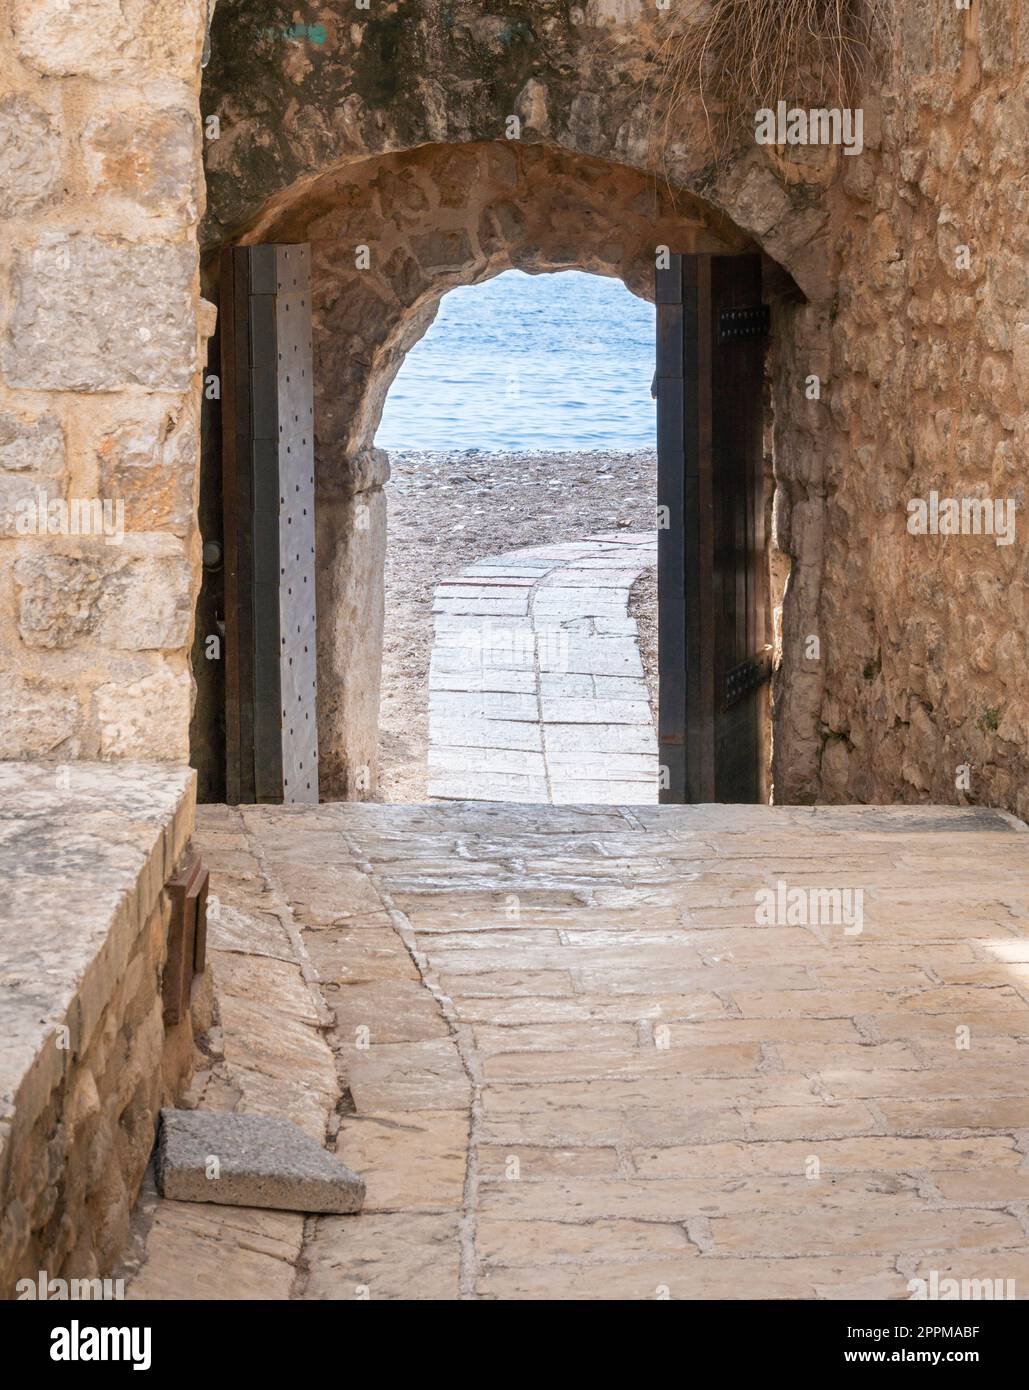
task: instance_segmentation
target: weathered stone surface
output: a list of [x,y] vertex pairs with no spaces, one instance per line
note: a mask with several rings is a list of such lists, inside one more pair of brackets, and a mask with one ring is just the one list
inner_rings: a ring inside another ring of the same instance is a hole
[[53,76],[85,76],[97,79],[119,77],[136,79],[144,72],[189,79],[193,73],[203,35],[204,6],[202,0],[77,0],[73,6],[65,0],[15,0],[13,19],[14,34],[19,55],[38,71]]
[[[247,1113],[269,1115],[287,1119],[321,1145],[324,1139],[328,1117],[335,1109],[339,1084],[333,1057],[320,1030],[323,1018],[281,923],[278,931],[282,960],[221,950],[214,957],[214,972],[225,1039],[222,1068],[225,1082],[238,1099],[234,1108]],[[237,918],[238,925],[250,938],[254,932]]]
[[193,522],[197,448],[195,427],[188,415],[169,413],[156,418],[131,420],[100,436],[96,449],[100,470],[100,494],[124,503],[126,529],[142,531],[168,530],[177,535],[185,535]]
[[0,729],[2,733],[2,756],[11,759],[58,756],[78,757],[81,713],[75,690],[41,678],[27,679],[5,672],[0,678]]
[[24,535],[26,526],[34,524],[39,514],[40,493],[44,493],[48,501],[63,497],[66,490],[64,434],[58,421],[50,415],[31,417],[5,412],[0,415],[0,536]]
[[[320,1154],[341,1106],[340,1081],[324,1028],[329,1016],[311,983],[312,971],[296,934],[290,930],[292,906],[280,892],[275,872],[266,877],[256,857],[244,852],[249,846],[243,815],[237,808],[201,806],[197,815],[205,834],[205,859],[214,869],[216,890],[209,897],[209,957],[216,990],[220,1030],[209,1042],[210,1067],[194,1083],[188,1103],[203,1109],[288,1119],[308,1137]],[[162,1297],[194,1296],[211,1279],[213,1251],[224,1274],[217,1295],[262,1298],[287,1298],[294,1281],[304,1222],[302,1216],[247,1208],[165,1201],[152,1194],[140,1214],[141,1246],[127,1261],[131,1298],[159,1289]],[[316,830],[305,843],[306,850],[318,842]],[[194,1246],[198,1259],[182,1258]]]
[[[327,908],[309,932],[328,983],[350,979],[332,1041],[350,1092],[336,1146],[365,1173],[369,1193],[361,1213],[312,1221],[291,1293],[306,1298],[905,1298],[909,1292],[895,1253],[939,1269],[987,1259],[996,1277],[1019,1276],[1026,1260],[1026,1234],[1007,1206],[1025,1198],[1020,1149],[1027,1111],[1019,1088],[1027,1013],[1012,1008],[1029,956],[1018,922],[1029,919],[1021,846],[1028,832],[996,812],[947,808],[638,807],[635,826],[597,811],[466,803],[441,806],[336,805],[298,814],[272,808],[229,814],[265,871],[280,911],[278,868],[297,867],[296,891]],[[863,933],[754,924],[755,891],[770,875],[865,884],[868,912]],[[368,961],[388,955],[385,924],[328,912],[330,893],[350,890],[332,872],[341,855],[393,902],[392,931],[419,966],[420,983],[383,981]],[[173,1276],[169,1254],[187,1248],[164,1220],[150,1239],[145,1270],[161,1271],[164,1297],[197,1296],[190,1268]],[[275,1259],[240,1268],[241,1287],[279,1297],[288,1277]],[[392,990],[421,990],[426,1008],[403,1013],[446,1022],[446,1032],[404,1031]],[[240,1260],[245,1237],[214,1221],[205,1234]],[[954,1048],[956,1019],[970,1021],[971,1048]],[[262,929],[259,959],[247,963],[257,985],[270,942]],[[210,817],[215,850],[231,827]],[[671,994],[668,980],[697,993]]]
[[295,1265],[301,1253],[304,1218],[298,1214],[245,1208],[216,1208],[181,1202],[163,1202],[151,1198],[152,1222],[142,1265],[126,1287],[127,1300],[175,1299],[222,1300],[288,1300],[296,1276]]
[[463,232],[441,232],[427,233],[412,239],[412,248],[416,259],[426,273],[432,275],[462,271],[472,255],[472,247],[467,235]]
[[3,359],[8,384],[35,389],[110,391],[134,384],[169,390],[184,390],[196,366],[197,337],[192,293],[197,264],[197,251],[187,243],[132,242],[116,237],[49,232],[32,245],[17,251],[12,272],[12,309]]
[[51,197],[55,190],[60,174],[60,142],[58,134],[48,114],[24,96],[11,95],[0,104],[0,165],[5,170],[3,186],[0,190],[0,216],[11,217],[35,211]]
[[467,1111],[445,1111],[431,1110],[353,1116],[345,1118],[340,1134],[340,1151],[363,1172],[368,1186],[365,1211],[390,1211],[405,1207],[428,1209],[458,1208],[462,1201],[465,1178],[469,1122]]
[[207,1026],[204,990],[195,991],[192,1017],[166,1031],[162,1023],[161,974],[167,947],[167,904],[161,889],[187,843],[194,776],[188,769],[47,762],[22,764],[0,761],[0,949],[4,987],[0,995],[0,1139],[4,1151],[0,1190],[0,1297],[12,1297],[19,1277],[108,1275],[128,1230],[129,1215],[151,1151],[160,1105],[175,1102],[193,1067],[193,1028]]
[[453,1214],[402,1213],[369,1213],[352,1220],[327,1216],[317,1221],[308,1250],[312,1261],[304,1297],[314,1300],[355,1299],[421,1301],[455,1300],[460,1296],[458,1218]]
[[100,752],[102,757],[118,759],[147,758],[157,760],[184,761],[189,757],[188,730],[192,689],[191,677],[185,671],[177,673],[163,665],[150,675],[125,683],[113,681],[100,686],[94,695],[100,730]]
[[10,474],[0,472],[0,536],[16,536],[24,533],[26,527],[34,528],[39,514],[40,491],[45,491],[47,502],[63,498],[66,488],[65,481],[45,478],[26,473]]
[[19,631],[23,641],[35,646],[59,647],[68,645],[79,635],[93,630],[96,624],[96,609],[107,570],[107,559],[99,552],[79,556],[46,551],[21,557],[14,565],[14,578],[19,597]]
[[[439,146],[438,201],[442,210],[458,209],[479,177],[466,174],[459,147],[478,140],[496,142],[490,174],[502,175],[511,150],[541,154],[537,140],[579,155],[614,160],[666,178],[736,215],[733,184],[713,160],[711,121],[701,101],[682,102],[668,120],[669,75],[665,70],[679,20],[633,0],[608,0],[581,6],[551,7],[530,18],[517,6],[487,14],[471,0],[459,0],[448,13],[446,45],[438,47],[439,14],[428,0],[411,0],[386,58],[377,45],[348,43],[344,24],[319,36],[317,62],[254,43],[244,73],[227,56],[240,44],[239,29],[251,17],[224,0],[214,18],[208,88],[224,121],[231,110],[236,139],[210,152],[211,240],[218,240],[223,228],[247,222],[264,200],[306,183],[339,156],[340,129],[355,163],[391,150]],[[399,173],[378,180],[383,214],[402,223],[419,207],[418,191]],[[770,193],[783,210],[773,221],[795,221],[808,231],[806,199],[794,208],[783,179],[769,173]],[[283,112],[282,138],[269,147],[257,92]],[[426,248],[428,263],[451,266],[453,253],[444,240]],[[566,244],[571,255],[583,244],[584,218]],[[395,72],[418,71],[417,88],[395,82]],[[504,139],[512,115],[522,118],[517,139]],[[516,218],[525,211],[513,197],[507,206]]]
[[111,648],[127,650],[175,649],[185,644],[192,616],[189,609],[190,573],[186,559],[127,555],[120,547],[99,543],[68,554],[48,549],[22,555],[15,563],[14,578],[19,597],[19,631],[23,641],[36,647],[67,647],[85,635]]
[[319,778],[323,796],[361,799],[374,791],[384,596],[382,578],[386,540],[386,500],[381,488],[342,498],[320,497],[317,504],[317,609],[328,618],[318,624],[319,719]]
[[0,470],[21,475],[26,474],[49,478],[59,476],[65,469],[65,448],[64,433],[58,420],[49,414],[31,417],[4,411],[0,416]]
[[157,1183],[163,1196],[176,1200],[313,1212],[348,1213],[360,1210],[365,1192],[364,1181],[289,1122],[275,1117],[212,1112],[163,1110],[156,1162]]
[[140,113],[137,109],[105,111],[91,118],[83,133],[83,152],[91,190],[99,196],[113,195],[133,202],[153,213],[168,211],[180,220],[194,221],[197,215],[197,177],[199,129],[195,115],[180,107]]
[[[940,21],[940,73],[933,71],[932,29],[915,6],[903,6],[890,101],[884,108],[881,148],[865,158],[876,176],[876,217],[854,219],[837,242],[849,265],[842,279],[833,335],[832,415],[837,438],[825,480],[834,502],[827,512],[820,631],[835,634],[823,661],[824,793],[836,801],[953,800],[1005,805],[1023,817],[1029,812],[1029,769],[1025,736],[1029,711],[1017,669],[1024,667],[1021,636],[1029,590],[1024,558],[1024,466],[1011,466],[1025,439],[1023,347],[1025,248],[1022,219],[1002,192],[1021,163],[1011,133],[1026,129],[1026,102],[1018,83],[1005,76],[996,50],[1005,7],[992,8],[980,42],[990,77],[955,94],[951,72],[969,51],[959,11]],[[1011,500],[1016,509],[1014,544],[998,546],[990,535],[913,535],[906,529],[908,504],[935,492],[939,498]],[[954,102],[947,110],[973,134],[959,141],[939,121],[937,93]],[[923,89],[913,92],[900,75],[910,66],[926,75]],[[970,248],[967,266],[957,255],[962,245]],[[868,597],[855,613],[854,593]]]
[[[656,542],[648,535],[621,533],[588,537],[563,546],[536,546],[490,558],[490,565],[476,564],[435,586],[436,637],[429,674],[428,794],[431,798],[559,804],[646,804],[658,801],[657,740],[640,659],[637,623],[627,616],[630,588],[643,570],[656,564]],[[630,669],[621,679],[620,699],[599,699],[595,681],[607,679],[613,643]],[[585,681],[586,697],[544,693],[544,681],[564,678],[575,641],[575,670]],[[528,689],[506,692],[501,678],[512,670],[529,675]],[[630,747],[633,767],[618,766],[619,750]],[[524,623],[515,636],[504,624],[515,619]],[[531,571],[520,584],[509,576],[520,569]],[[489,570],[505,574],[499,584]]]

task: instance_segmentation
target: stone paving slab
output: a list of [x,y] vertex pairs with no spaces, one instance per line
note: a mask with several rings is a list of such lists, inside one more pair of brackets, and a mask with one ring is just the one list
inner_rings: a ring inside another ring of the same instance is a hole
[[[353,856],[342,851],[337,827],[313,805],[304,820],[263,818],[259,808],[198,807],[195,838],[212,873],[208,901],[208,971],[213,975],[220,1027],[206,1041],[207,1058],[183,1103],[197,1113],[213,1111],[288,1120],[319,1146],[336,1133],[341,1090],[336,1064],[326,1033],[335,1015],[316,986],[317,971],[301,939],[292,905],[303,911],[306,927],[336,925],[345,940],[355,920],[393,931],[380,898]],[[302,1245],[303,1214],[164,1199],[152,1184],[136,1214],[134,1238],[121,1267],[129,1298],[289,1298]],[[250,816],[268,838],[258,842],[251,833]]]
[[[550,785],[545,777],[535,777],[526,774],[510,773],[485,768],[461,773],[436,770],[433,783],[438,797],[456,800],[474,800],[481,791],[484,772],[488,775],[491,787],[495,788],[496,794],[505,799],[518,802],[543,803],[552,800]],[[441,749],[441,755],[445,756],[447,749]]]
[[[637,625],[628,613],[629,592],[638,575],[657,560],[654,538],[634,535],[611,540],[605,537],[528,549],[482,561],[436,587],[436,633],[429,678],[429,792],[430,798],[555,803],[651,804],[657,801],[657,742],[640,654]],[[530,776],[516,775],[491,753],[536,748],[544,764]],[[641,761],[629,775],[598,760],[597,755],[636,755]],[[519,738],[510,725],[519,722],[535,726],[539,738]],[[557,769],[578,763],[575,775]],[[472,751],[480,755],[477,764],[466,755]]]
[[277,1116],[236,1114],[229,1112],[166,1109],[162,1111],[155,1171],[157,1184],[162,1197],[180,1201],[306,1212],[353,1212],[361,1207],[365,1194],[365,1181],[289,1121]]
[[539,723],[539,704],[535,693],[499,692],[470,692],[460,693],[448,691],[443,694],[430,693],[429,702],[430,714],[437,713],[444,719],[458,720],[467,717],[491,720],[509,720]]
[[297,1213],[161,1200],[151,1186],[140,1203],[139,1220],[146,1229],[142,1268],[126,1283],[126,1298],[131,1301],[166,1300],[288,1300],[296,1277],[295,1268],[302,1252],[304,1217]]
[[456,747],[440,747],[429,750],[428,761],[430,769],[435,769],[440,776],[455,775],[467,772],[518,773],[538,776],[541,780],[545,778],[545,765],[542,751],[500,748],[484,750]]

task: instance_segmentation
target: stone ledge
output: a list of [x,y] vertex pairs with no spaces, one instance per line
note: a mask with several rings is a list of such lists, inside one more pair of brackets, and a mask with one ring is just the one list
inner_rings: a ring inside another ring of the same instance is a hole
[[187,1082],[192,1071],[194,1025],[204,1026],[207,988],[196,990],[193,1018],[167,1031],[163,1024],[159,984],[167,946],[169,902],[164,886],[190,839],[194,812],[196,775],[186,767],[156,764],[0,763],[0,981],[0,1298],[20,1276],[93,1275],[110,1267],[128,1227],[128,1219],[153,1143],[157,1113]]

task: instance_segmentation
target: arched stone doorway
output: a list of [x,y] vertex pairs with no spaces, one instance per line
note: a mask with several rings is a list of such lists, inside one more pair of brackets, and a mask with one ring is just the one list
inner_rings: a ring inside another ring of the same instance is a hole
[[431,323],[443,293],[457,285],[477,284],[511,267],[538,273],[573,268],[618,276],[635,292],[651,298],[656,245],[669,244],[687,250],[741,250],[747,242],[733,227],[692,199],[675,200],[649,177],[620,166],[544,147],[494,142],[457,146],[432,146],[368,161],[320,181],[263,231],[269,240],[312,243],[316,384],[319,586],[319,731],[323,788],[326,795],[357,795],[374,780],[380,661],[383,550],[386,543],[386,458],[371,446],[385,396],[404,356]]
[[[634,0],[592,0],[581,6],[512,4],[489,16],[472,3],[411,0],[401,18],[390,8],[353,14],[328,6],[313,26],[269,8],[221,0],[214,15],[201,109],[212,128],[206,147],[208,205],[203,242],[209,252],[228,242],[311,241],[315,254],[319,567],[322,775],[327,796],[364,796],[356,775],[373,761],[377,619],[374,592],[386,463],[371,448],[375,419],[397,364],[430,320],[440,294],[515,265],[540,270],[572,265],[618,275],[637,293],[650,294],[654,247],[663,242],[674,250],[759,248],[765,256],[765,298],[773,305],[770,368],[775,477],[776,592],[786,592],[776,630],[783,657],[774,681],[774,782],[778,800],[812,801],[820,791],[824,666],[805,639],[820,632],[826,458],[832,425],[827,401],[805,396],[806,379],[831,377],[834,278],[831,188],[840,173],[839,150],[810,151],[800,167],[784,169],[769,151],[746,141],[720,155],[699,93],[670,93],[665,69],[667,18]],[[357,498],[368,508],[368,530],[359,537],[351,524]],[[358,272],[353,256],[361,244],[375,252],[369,268]],[[201,730],[210,703],[201,687],[194,730]],[[338,378],[328,392],[321,380],[330,364]]]
[[[332,799],[374,795],[382,635],[382,580],[386,534],[388,457],[372,443],[387,392],[405,355],[432,322],[443,294],[455,286],[477,284],[513,267],[535,274],[574,268],[620,278],[633,293],[652,299],[656,253],[662,246],[680,252],[738,253],[756,250],[755,242],[710,204],[628,166],[550,146],[486,140],[457,145],[434,144],[348,163],[277,196],[239,239],[242,244],[308,242],[312,249],[312,324],[314,333],[318,640],[318,724],[322,796]],[[812,311],[787,275],[767,258],[766,291],[775,306],[776,351],[771,356],[777,442],[767,450],[780,460],[775,532],[783,556],[791,553],[791,466],[811,470],[816,431],[798,429],[798,384],[787,345],[800,315],[809,324]],[[814,719],[818,696],[813,672],[807,689],[780,674],[776,704],[777,762],[801,792],[816,747]],[[817,598],[818,534],[802,528],[783,623],[801,627]],[[780,601],[790,565],[782,558],[774,567],[772,593]]]

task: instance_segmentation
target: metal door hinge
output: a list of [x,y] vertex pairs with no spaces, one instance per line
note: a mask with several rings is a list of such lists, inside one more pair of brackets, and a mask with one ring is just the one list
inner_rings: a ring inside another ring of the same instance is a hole
[[206,963],[206,911],[209,881],[209,875],[197,850],[189,849],[178,871],[169,879],[167,887],[171,901],[171,916],[168,935],[168,949],[162,981],[163,1018],[166,1026],[174,1026],[188,1013],[194,976],[204,971]]
[[769,679],[772,673],[772,651],[770,646],[757,655],[735,666],[726,674],[725,702],[723,707],[728,708],[735,704],[751,691]]

